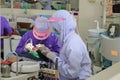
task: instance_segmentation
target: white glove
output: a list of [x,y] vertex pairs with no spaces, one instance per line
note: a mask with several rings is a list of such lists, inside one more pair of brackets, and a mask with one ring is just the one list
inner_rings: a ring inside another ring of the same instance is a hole
[[54,60],[55,56],[56,57],[55,53],[51,51],[45,46],[41,44],[36,45],[37,49],[38,47],[39,49],[43,55],[52,60]]
[[46,57],[53,61],[55,57],[56,58],[57,57],[55,53],[54,52],[50,52],[46,54]]
[[42,44],[37,44],[36,47],[41,51],[43,49],[45,49],[45,46]]
[[44,54],[49,52],[50,51],[45,45],[41,44],[37,44],[36,47],[39,48],[37,49],[41,51],[41,53],[45,53]]
[[31,44],[33,43],[29,43],[25,45],[25,49],[30,50],[31,50],[35,47]]

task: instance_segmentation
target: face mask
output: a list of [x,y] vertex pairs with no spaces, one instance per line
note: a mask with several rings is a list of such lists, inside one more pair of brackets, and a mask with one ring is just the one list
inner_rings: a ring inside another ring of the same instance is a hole
[[52,22],[51,21],[51,25],[53,28],[53,32],[54,32],[58,35],[60,35],[60,25],[56,23]]
[[60,32],[53,27],[53,32],[58,35],[60,35]]

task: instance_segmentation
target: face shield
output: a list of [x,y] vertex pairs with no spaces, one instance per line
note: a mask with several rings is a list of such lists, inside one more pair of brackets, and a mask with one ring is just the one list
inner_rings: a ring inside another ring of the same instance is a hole
[[52,17],[50,18],[46,21],[50,22],[50,24],[53,28],[53,29],[56,33],[60,34],[61,29],[61,25],[60,27],[59,22],[64,20],[64,18],[54,18]]
[[52,27],[55,33],[59,33],[60,35],[61,27],[58,23],[59,22],[50,22],[50,24]]
[[50,28],[47,21],[47,18],[43,17],[38,17],[35,21],[35,25],[33,29],[33,34],[36,39],[41,40],[45,40],[47,37],[48,39],[48,37],[50,34]]
[[53,31],[56,35],[57,34],[61,44],[63,44],[63,41],[61,37],[61,25],[59,25],[59,21],[60,22],[64,20],[64,18],[52,18],[54,17],[50,18],[49,17],[48,22],[50,22],[51,27],[52,25]]
[[73,18],[73,14],[72,16],[68,11],[64,10],[57,10],[59,11],[55,11],[57,12],[53,14],[52,17],[51,17],[46,21],[50,22],[50,23],[52,26],[53,27],[59,32],[60,32],[60,34],[62,42],[64,42],[66,36],[71,32],[75,30],[76,25],[76,21],[74,17]]

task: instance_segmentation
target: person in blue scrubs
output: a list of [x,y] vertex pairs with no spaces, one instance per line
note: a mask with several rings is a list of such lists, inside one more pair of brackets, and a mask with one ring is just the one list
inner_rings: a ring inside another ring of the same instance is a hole
[[1,35],[0,42],[0,47],[2,52],[1,53],[1,57],[3,58],[4,57],[3,54],[4,56],[3,50],[4,46],[4,42],[2,38],[2,36],[8,36],[12,35],[12,31],[13,33],[12,28],[7,20],[4,16],[0,16],[0,37]]
[[[48,20],[55,29],[59,32],[61,37],[60,36],[62,43],[62,47],[60,52],[60,56],[55,55],[55,52],[51,52],[53,51],[46,49],[40,51],[44,54],[44,55],[50,59],[55,63],[57,57],[58,59],[58,65],[59,75],[60,73],[59,78],[59,80],[85,80],[89,77],[91,76],[91,61],[85,44],[81,38],[75,31],[75,29],[77,25],[75,18],[67,11],[65,10],[59,10],[55,12]],[[42,47],[46,48],[45,46]]]
[[[43,61],[45,60],[46,62],[46,58],[45,57],[41,55],[42,56],[42,60],[41,58],[37,58],[29,53],[29,52],[31,49],[32,51],[31,46],[34,47],[32,46],[36,47],[36,45],[40,44],[44,45],[52,51],[58,53],[57,55],[59,55],[59,50],[60,52],[61,45],[58,38],[56,34],[52,33],[47,21],[47,18],[43,17],[37,17],[35,21],[35,24],[33,30],[31,30],[25,33],[22,37],[15,51],[19,56],[23,60],[31,61],[32,60],[39,61]],[[8,53],[8,58],[10,58],[14,56],[15,55],[9,54]],[[40,54],[42,53],[37,52]],[[32,45],[29,45],[30,44]]]

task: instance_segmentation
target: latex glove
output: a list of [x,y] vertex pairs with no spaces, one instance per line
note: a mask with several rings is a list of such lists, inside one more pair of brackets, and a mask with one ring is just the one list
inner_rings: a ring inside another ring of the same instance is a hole
[[37,48],[41,51],[41,50],[45,49],[45,46],[42,44],[37,44],[36,47]]
[[52,60],[55,58],[53,57],[56,57],[55,53],[49,50],[46,46],[42,44],[40,44],[36,45],[37,49],[38,47],[39,49],[43,55]]
[[46,55],[46,57],[53,61],[55,60],[53,59],[57,57],[55,53],[56,52],[48,52]]
[[30,51],[35,47],[31,44],[33,43],[29,43],[25,45],[25,49],[29,50]]
[[36,46],[41,53],[41,51],[45,52],[49,50],[45,45],[41,44],[37,44]]
[[45,45],[41,44],[37,44],[36,46],[40,52],[45,54],[49,52],[50,51]]

